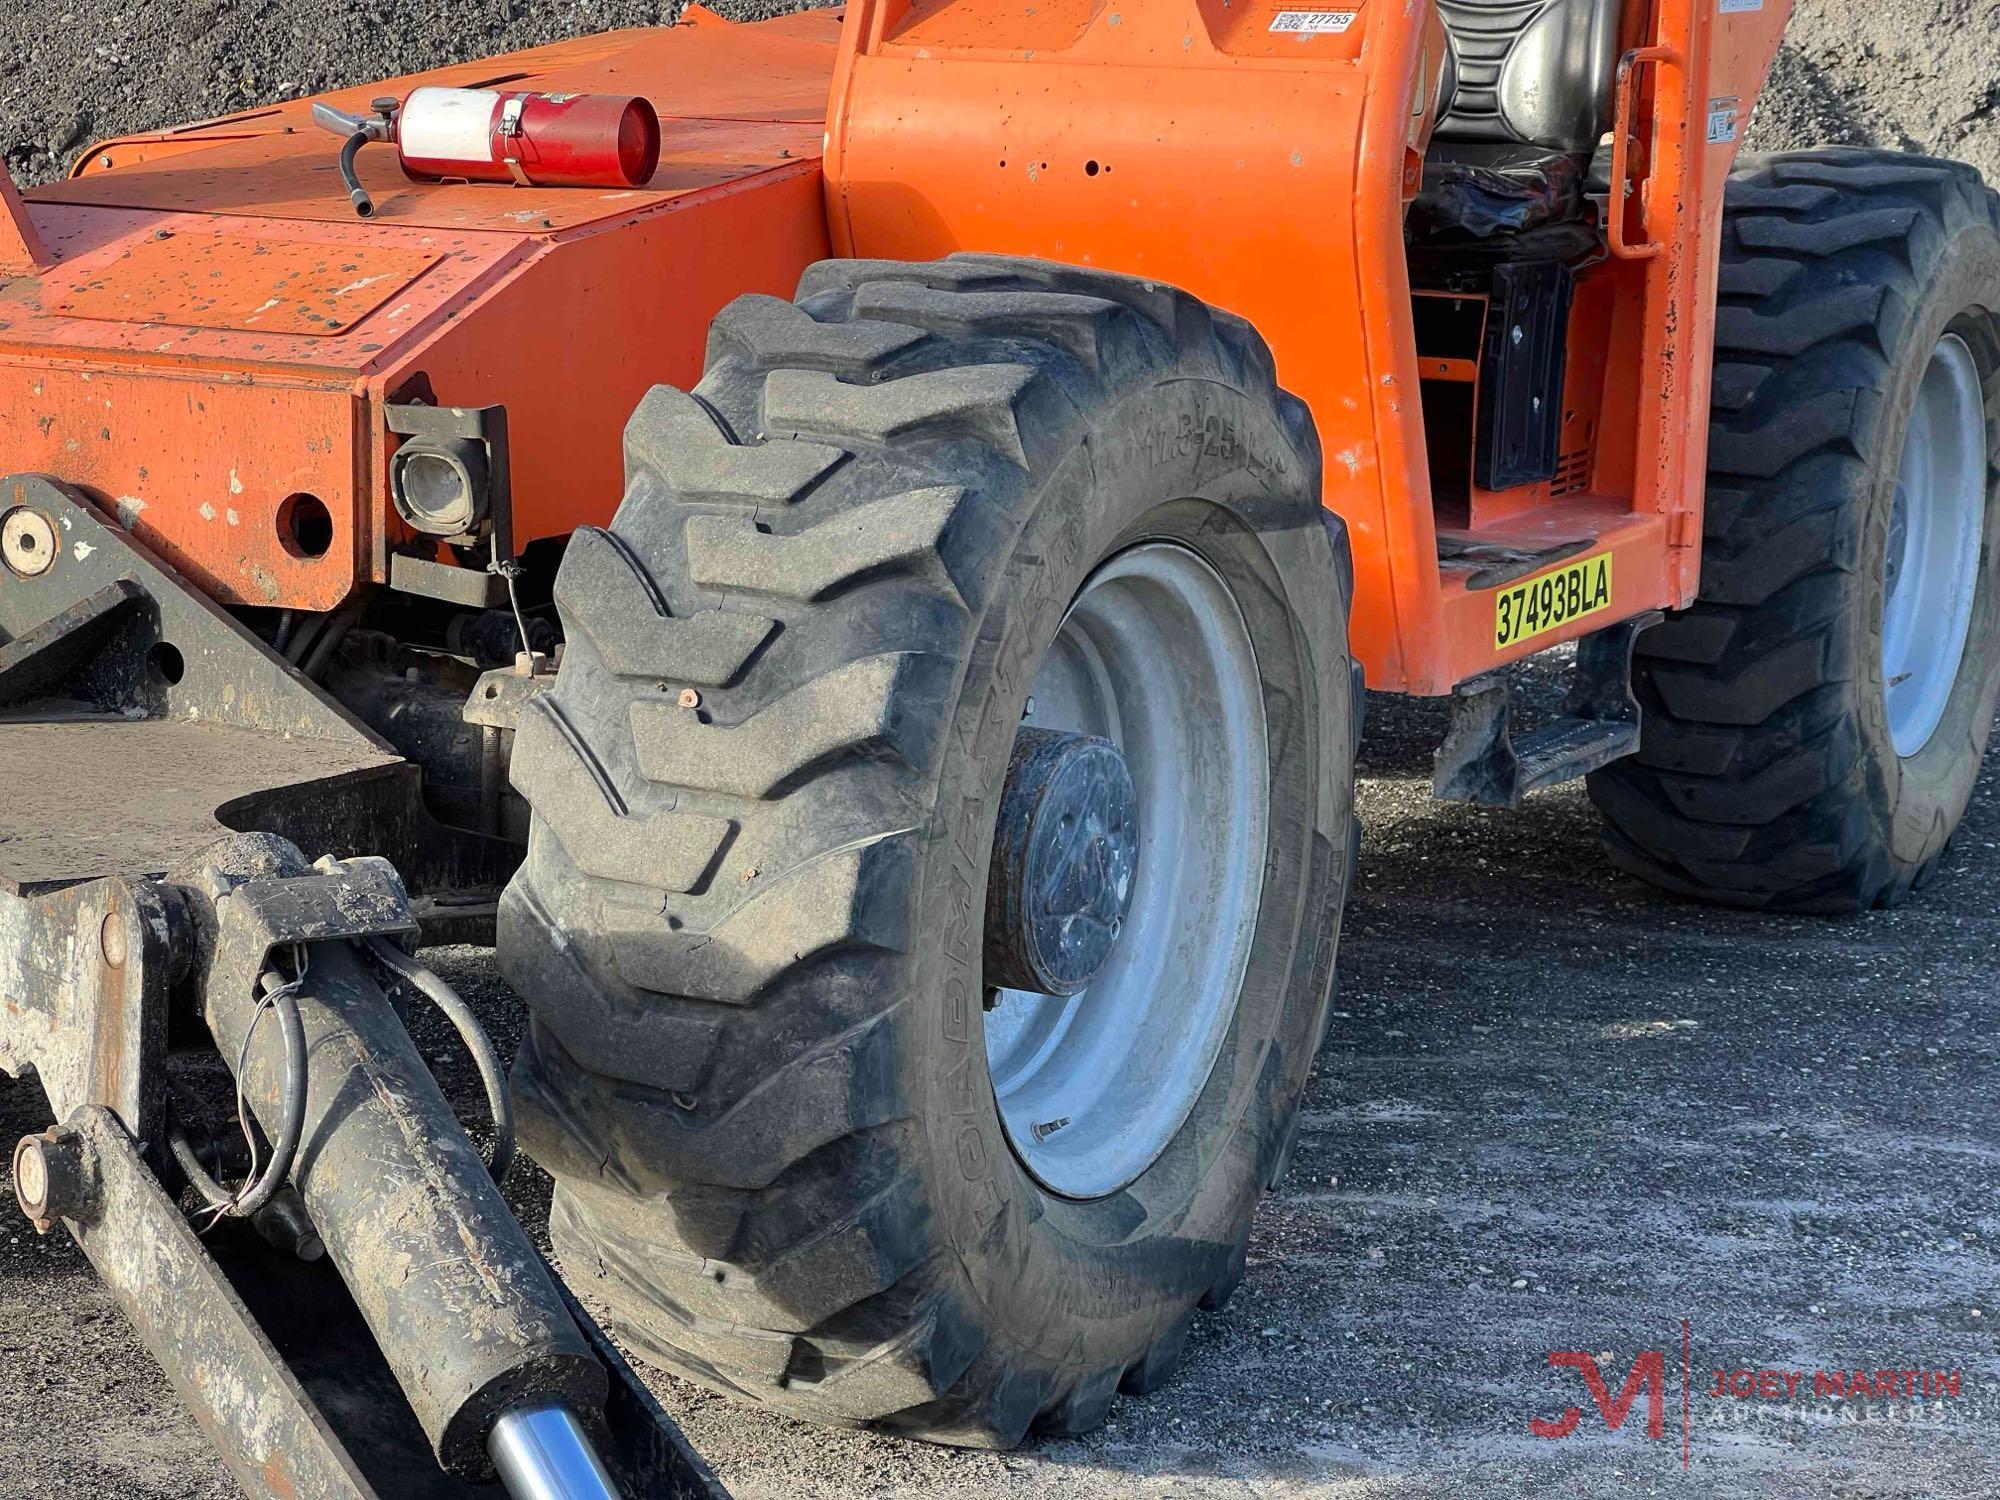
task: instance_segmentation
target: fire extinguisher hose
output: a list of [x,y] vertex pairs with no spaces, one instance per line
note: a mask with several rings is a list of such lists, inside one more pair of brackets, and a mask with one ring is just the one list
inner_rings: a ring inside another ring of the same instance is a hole
[[362,147],[370,143],[371,136],[363,130],[349,136],[342,148],[339,159],[339,170],[343,184],[348,190],[357,216],[365,219],[373,216],[374,208],[371,196],[359,181],[356,166],[356,159]]
[[371,196],[359,181],[356,161],[361,148],[373,141],[392,141],[395,137],[395,119],[399,101],[391,96],[373,101],[373,115],[355,115],[324,102],[316,102],[312,107],[312,118],[319,127],[345,138],[339,159],[339,173],[357,215],[363,219],[373,217],[374,207]]

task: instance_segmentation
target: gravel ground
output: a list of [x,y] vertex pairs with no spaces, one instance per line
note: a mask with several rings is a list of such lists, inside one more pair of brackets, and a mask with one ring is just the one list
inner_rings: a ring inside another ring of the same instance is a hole
[[1755,149],[1838,143],[1893,146],[1956,158],[1974,164],[2000,184],[2000,0],[1800,0],[1748,140]]
[[[865,1434],[820,1431],[756,1413],[662,1376],[659,1395],[738,1497],[1353,1497],[1984,1495],[2000,1492],[2000,1363],[1990,1325],[2000,1316],[1994,1096],[2000,1020],[1992,957],[2000,938],[2000,764],[1990,765],[1953,856],[1915,904],[1848,922],[1749,918],[1665,900],[1610,871],[1597,852],[1595,816],[1576,788],[1541,794],[1516,815],[1442,806],[1429,797],[1428,759],[1443,723],[1434,703],[1374,701],[1360,803],[1368,834],[1341,962],[1339,1014],[1310,1092],[1294,1170],[1259,1217],[1244,1288],[1224,1311],[1198,1319],[1180,1378],[1147,1401],[1120,1400],[1099,1434],[1002,1455],[957,1453]],[[232,1495],[225,1475],[71,1244],[0,1225],[0,1496],[185,1500]],[[1941,1401],[1720,1401],[1706,1394],[1718,1369],[1840,1370],[1962,1370],[1962,1395]],[[1616,1437],[1606,1432],[1577,1375],[1547,1367],[1555,1350],[1595,1351],[1614,1392],[1643,1350],[1664,1354],[1664,1438],[1645,1437],[1645,1397]],[[430,955],[476,1001],[504,1048],[518,1035],[520,1009],[481,949]],[[38,1088],[0,1085],[0,1142],[47,1123]],[[1586,1418],[1572,1438],[1543,1441],[1528,1426],[1575,1404]],[[536,1227],[545,1213],[544,1180],[517,1173],[516,1207]],[[1690,1322],[1689,1463],[1682,1469],[1681,1320]],[[469,1069],[451,1062],[445,1076],[468,1113],[478,1097]],[[441,1034],[424,1032],[425,1050],[454,1057]]]
[[[1994,1086],[2000,1007],[1991,961],[2000,936],[2000,771],[1989,767],[1954,855],[1914,905],[1848,922],[1749,919],[1667,901],[1610,872],[1597,852],[1594,817],[1575,788],[1540,795],[1516,815],[1439,806],[1428,795],[1428,756],[1442,725],[1436,704],[1375,702],[1361,799],[1369,834],[1343,952],[1341,1011],[1312,1088],[1295,1168],[1260,1217],[1244,1289],[1225,1311],[1198,1320],[1181,1378],[1145,1403],[1121,1400],[1101,1433],[1006,1455],[971,1455],[779,1422],[662,1378],[659,1393],[738,1496],[1064,1496],[1967,1495],[2000,1493],[2000,1364],[1990,1326],[2000,1314]],[[445,8],[420,0],[74,1],[60,14],[0,4],[0,146],[21,180],[49,178],[88,140],[590,29],[656,20],[665,6],[645,0],[490,0]],[[0,1496],[187,1500],[235,1493],[194,1427],[69,1242],[0,1223]],[[1765,147],[1837,138],[1946,150],[2000,175],[2000,0],[1805,0],[1753,137]],[[1856,1402],[1717,1399],[1706,1394],[1715,1370],[1886,1369],[1962,1370],[1958,1399]],[[1595,1350],[1614,1392],[1643,1350],[1664,1355],[1664,1437],[1645,1436],[1646,1398],[1611,1436],[1575,1374],[1547,1367],[1554,1350]],[[477,1002],[504,1047],[519,1033],[519,1007],[481,950],[441,950],[432,959]],[[47,1123],[39,1088],[0,1083],[0,1142]],[[1574,1437],[1544,1441],[1528,1425],[1576,1404],[1584,1413]],[[517,1207],[539,1226],[547,1185],[530,1169],[516,1179]],[[477,1094],[465,1067],[445,1065],[467,1107]],[[1685,1318],[1693,1389],[1680,1375]]]

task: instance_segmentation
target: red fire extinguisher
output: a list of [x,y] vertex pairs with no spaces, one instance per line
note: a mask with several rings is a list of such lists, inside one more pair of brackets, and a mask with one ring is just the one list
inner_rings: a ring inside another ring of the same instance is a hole
[[359,215],[369,217],[374,207],[354,172],[354,157],[370,141],[394,142],[405,174],[418,181],[464,180],[542,186],[638,187],[650,179],[658,163],[661,135],[657,112],[646,98],[570,93],[506,92],[425,86],[403,99],[375,99],[372,116],[355,116],[323,103],[313,106],[315,122],[347,139],[341,155],[342,176]]

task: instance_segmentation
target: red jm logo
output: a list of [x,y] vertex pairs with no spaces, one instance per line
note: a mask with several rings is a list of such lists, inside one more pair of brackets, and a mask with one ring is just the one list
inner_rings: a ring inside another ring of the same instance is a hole
[[[1642,1386],[1648,1394],[1646,1435],[1654,1440],[1664,1437],[1664,1356],[1660,1350],[1642,1352],[1634,1363],[1619,1394],[1614,1400],[1592,1353],[1560,1350],[1547,1355],[1550,1367],[1578,1369],[1610,1433],[1620,1430]],[[1580,1408],[1569,1407],[1556,1420],[1532,1419],[1529,1427],[1536,1437],[1561,1440],[1575,1431],[1583,1417]]]

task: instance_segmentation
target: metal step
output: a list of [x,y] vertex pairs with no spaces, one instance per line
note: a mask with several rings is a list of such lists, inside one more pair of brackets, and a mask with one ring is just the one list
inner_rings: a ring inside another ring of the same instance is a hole
[[1516,742],[1512,733],[1513,683],[1503,670],[1462,683],[1454,692],[1451,725],[1434,758],[1434,792],[1441,800],[1517,808],[1527,793],[1577,778],[1639,750],[1641,730],[1640,709],[1630,687],[1631,654],[1638,635],[1664,617],[1652,611],[1579,639],[1573,679],[1560,717],[1525,734]]
[[1639,745],[1639,724],[1564,717],[1523,736],[1514,745],[1521,789],[1524,793],[1577,778],[1636,751]]

